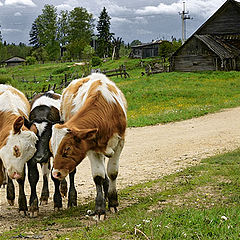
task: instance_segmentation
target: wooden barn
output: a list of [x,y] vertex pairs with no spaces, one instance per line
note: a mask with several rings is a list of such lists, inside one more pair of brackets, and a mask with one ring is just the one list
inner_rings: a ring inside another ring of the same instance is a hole
[[16,57],[12,57],[4,61],[5,65],[6,63],[8,67],[11,66],[15,66],[21,64],[23,64],[26,60],[23,58],[15,56]]
[[150,43],[140,44],[142,45],[131,46],[131,52],[129,57],[134,58],[141,58],[141,59],[149,57],[154,57],[159,56],[159,45],[164,41],[160,40],[155,40],[157,41],[153,41]]
[[228,0],[193,34],[173,55],[170,60],[170,71],[184,71],[182,72],[217,70],[222,70],[226,71],[235,70],[240,70],[240,2],[232,0]]

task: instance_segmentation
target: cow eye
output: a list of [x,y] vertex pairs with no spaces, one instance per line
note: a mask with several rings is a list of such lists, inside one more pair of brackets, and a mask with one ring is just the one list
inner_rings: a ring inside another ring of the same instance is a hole
[[19,147],[15,145],[13,149],[13,154],[15,157],[19,157],[21,153]]
[[67,155],[70,149],[70,146],[66,146],[65,148],[62,156],[65,157],[67,157]]

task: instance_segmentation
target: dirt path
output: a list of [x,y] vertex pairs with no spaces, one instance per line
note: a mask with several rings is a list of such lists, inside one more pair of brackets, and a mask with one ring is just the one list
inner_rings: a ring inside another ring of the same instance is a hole
[[[224,152],[230,151],[240,147],[240,108],[234,108],[225,110],[221,112],[194,119],[164,125],[160,125],[140,128],[131,128],[127,129],[126,140],[125,146],[120,161],[120,167],[118,181],[118,188],[123,188],[127,186],[158,178],[198,163],[203,158]],[[76,185],[78,193],[78,200],[82,202],[93,198],[95,194],[95,189],[91,175],[90,165],[87,158],[78,167],[76,179]],[[15,225],[20,218],[17,213],[17,206],[9,207],[6,201],[5,189],[0,189],[0,232],[5,231]],[[52,198],[53,188],[51,180],[50,185],[51,192],[50,203],[46,206],[40,206],[40,217],[44,217],[47,212],[51,212],[53,208]],[[29,200],[29,186],[27,182],[26,191],[27,189],[27,197]],[[41,180],[38,185],[39,193],[42,184]],[[11,221],[14,215],[15,222]],[[66,207],[66,199],[63,206]],[[5,224],[9,221],[10,224]]]

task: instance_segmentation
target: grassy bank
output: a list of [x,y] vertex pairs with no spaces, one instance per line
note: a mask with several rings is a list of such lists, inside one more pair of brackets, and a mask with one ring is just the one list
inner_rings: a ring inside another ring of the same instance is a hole
[[[217,111],[224,108],[229,108],[239,106],[240,100],[240,72],[212,72],[190,73],[180,73],[174,72],[157,74],[149,76],[142,76],[140,72],[144,72],[144,67],[141,67],[140,60],[124,58],[117,61],[108,61],[99,68],[104,69],[111,69],[119,67],[121,64],[125,64],[130,77],[125,79],[120,77],[110,77],[122,90],[126,97],[129,105],[128,114],[128,126],[143,126],[182,120],[200,116]],[[48,84],[55,84],[59,85],[66,74],[70,77],[82,76],[83,67],[79,66],[73,66],[73,63],[66,63],[52,64],[48,64],[44,64],[28,66],[20,66],[12,68],[0,69],[0,75],[5,76],[14,76],[13,85],[24,92],[27,93],[35,91],[39,92],[45,86],[47,89]],[[22,83],[21,78],[30,81],[29,83]],[[37,83],[33,83],[34,75]],[[53,80],[48,80],[51,74]]]
[[28,219],[21,223],[19,227],[3,234],[0,239],[8,239],[18,236],[28,237],[30,232],[36,236],[49,236],[45,239],[89,239],[93,240],[106,239],[196,239],[240,239],[240,209],[239,205],[240,195],[240,182],[239,178],[240,164],[240,150],[217,156],[203,160],[200,165],[192,167],[174,174],[167,176],[162,179],[126,188],[120,192],[120,210],[117,216],[108,214],[107,220],[97,224],[90,218],[86,216],[87,209],[93,208],[93,202],[85,205],[48,216],[43,219]]

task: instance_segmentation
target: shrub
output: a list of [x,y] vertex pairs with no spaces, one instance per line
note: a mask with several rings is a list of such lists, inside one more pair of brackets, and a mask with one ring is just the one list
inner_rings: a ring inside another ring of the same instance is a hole
[[0,74],[7,74],[7,72],[6,68],[0,68]]
[[31,65],[35,64],[37,60],[36,59],[34,56],[27,56],[26,59],[26,63],[27,65]]
[[12,82],[12,77],[7,75],[0,75],[0,84],[11,84]]
[[92,57],[92,66],[94,67],[99,65],[103,63],[102,62],[101,58],[100,58],[96,56]]

